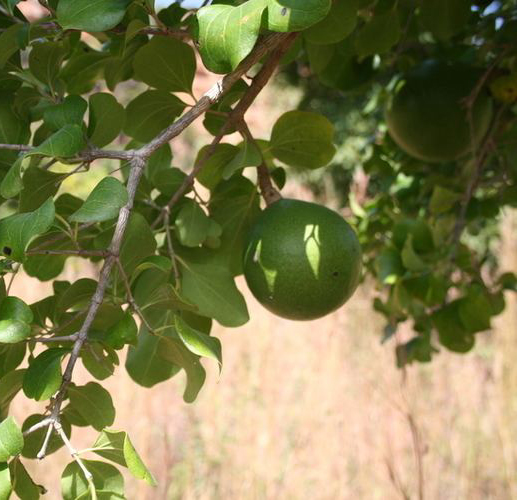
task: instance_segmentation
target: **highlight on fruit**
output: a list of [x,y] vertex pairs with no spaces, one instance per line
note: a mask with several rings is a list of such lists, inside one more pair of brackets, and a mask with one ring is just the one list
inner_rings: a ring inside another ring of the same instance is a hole
[[349,224],[337,213],[321,205],[292,199],[281,199],[265,209],[250,231],[244,255],[244,275],[251,292],[266,309],[281,317],[294,320],[310,320],[322,317],[341,307],[353,294],[359,282],[361,273],[361,249],[357,236]]

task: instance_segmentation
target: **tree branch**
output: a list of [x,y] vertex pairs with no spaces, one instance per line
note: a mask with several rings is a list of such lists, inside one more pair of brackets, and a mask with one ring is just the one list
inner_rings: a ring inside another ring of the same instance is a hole
[[[277,35],[271,35],[279,43],[254,79],[244,95],[234,109],[228,114],[228,118],[221,131],[213,140],[205,154],[196,165],[180,187],[174,194],[151,227],[156,227],[161,220],[166,217],[166,211],[170,209],[185,193],[193,184],[196,176],[202,169],[208,160],[213,154],[225,134],[234,123],[241,121],[247,111],[272,76],[280,61],[297,37],[297,33],[291,33],[280,37]],[[205,109],[207,96],[216,91],[216,89],[225,87],[225,77],[222,81],[215,85],[198,103],[191,111],[193,112],[196,108]],[[245,63],[251,67],[253,62],[256,58],[252,52],[235,71],[244,74],[239,68]],[[181,119],[167,129],[161,136],[162,140],[172,134],[176,134],[175,126]],[[258,53],[262,53],[261,49]]]

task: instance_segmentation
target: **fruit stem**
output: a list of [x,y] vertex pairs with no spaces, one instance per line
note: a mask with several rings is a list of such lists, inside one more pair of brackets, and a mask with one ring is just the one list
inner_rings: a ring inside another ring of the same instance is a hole
[[278,191],[273,185],[271,179],[268,167],[267,167],[263,161],[257,168],[258,176],[258,181],[260,189],[260,193],[268,206],[281,199],[282,197]]

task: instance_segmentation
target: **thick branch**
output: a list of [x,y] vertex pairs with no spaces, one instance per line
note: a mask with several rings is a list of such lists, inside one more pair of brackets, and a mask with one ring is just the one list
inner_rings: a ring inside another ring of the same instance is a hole
[[128,203],[121,209],[113,237],[109,249],[109,257],[106,259],[102,268],[98,284],[89,306],[85,320],[78,334],[78,337],[74,344],[69,360],[64,373],[62,383],[58,392],[55,397],[52,412],[52,417],[57,420],[61,406],[65,397],[67,388],[71,381],[74,368],[80,354],[81,349],[86,341],[90,327],[94,320],[98,310],[103,301],[111,272],[118,258],[124,234],[129,221],[129,217],[133,206],[138,184],[143,173],[145,162],[142,158],[138,157],[132,161],[131,169],[127,185],[128,197]]
[[[206,93],[202,97],[190,111],[186,113],[149,143],[137,151],[140,156],[147,157],[178,135],[194,121],[203,114],[214,104],[253,66],[274,47],[284,42],[293,41],[297,34],[273,34],[264,39],[239,65],[233,72],[225,76],[222,80],[218,82]],[[260,88],[246,108],[249,107],[260,90]],[[272,74],[274,66],[271,71]]]
[[[244,95],[236,106],[228,116],[227,120],[220,133],[213,140],[205,154],[195,166],[178,190],[174,194],[162,211],[160,215],[153,224],[154,228],[167,215],[167,211],[178,201],[193,184],[195,178],[215,151],[217,146],[232,124],[241,122],[246,112],[272,76],[279,63],[283,56],[288,50],[296,38],[297,34],[292,33],[283,36],[277,46],[259,72],[254,78],[252,83]],[[215,86],[224,86],[224,80]],[[172,134],[174,125],[168,129]],[[273,35],[277,41],[279,35]],[[244,62],[250,60],[251,54]],[[215,88],[212,88],[205,96],[211,92]]]

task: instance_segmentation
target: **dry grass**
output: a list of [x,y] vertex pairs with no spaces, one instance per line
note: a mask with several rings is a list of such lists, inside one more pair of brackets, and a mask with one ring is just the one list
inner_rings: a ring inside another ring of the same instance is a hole
[[[342,311],[315,323],[293,323],[272,317],[248,296],[252,321],[238,330],[215,329],[224,346],[225,364],[221,377],[210,364],[208,381],[195,404],[188,406],[181,401],[182,377],[148,390],[135,387],[122,368],[109,384],[118,410],[115,427],[127,430],[159,481],[155,490],[128,478],[128,499],[245,499],[309,499],[313,500],[417,498],[417,474],[412,437],[405,412],[409,411],[419,427],[422,443],[425,497],[429,499],[517,499],[516,462],[517,458],[516,331],[516,304],[512,303],[492,334],[483,334],[474,352],[462,357],[443,352],[431,365],[409,368],[405,384],[394,367],[392,347],[379,345],[380,322],[370,308],[371,291],[364,287]],[[63,452],[30,467],[38,479],[54,491],[47,498],[57,498],[59,473],[70,458]],[[511,238],[516,222],[506,220],[505,264],[515,270],[517,251]],[[73,436],[76,446],[85,447],[92,443],[96,433],[78,429]],[[20,397],[15,403],[18,419],[27,414],[28,406]],[[21,279],[17,291],[23,295],[34,289]]]

